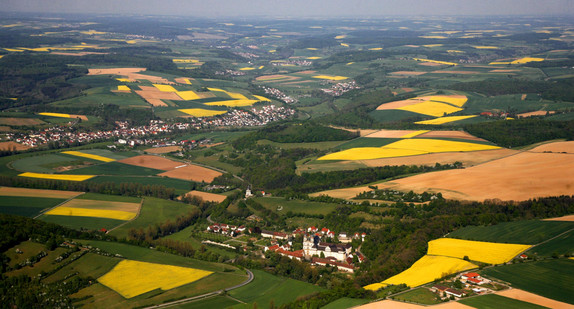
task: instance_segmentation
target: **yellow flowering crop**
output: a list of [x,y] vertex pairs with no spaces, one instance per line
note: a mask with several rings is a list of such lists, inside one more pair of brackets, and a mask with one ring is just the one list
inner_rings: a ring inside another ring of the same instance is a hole
[[199,61],[200,60],[190,59],[173,59],[173,62],[176,63],[198,63]]
[[260,101],[265,101],[270,102],[271,100],[265,97],[257,95],[254,95],[254,97],[258,99]]
[[348,79],[348,77],[340,76],[334,76],[320,75],[316,75],[318,76],[313,76],[313,78],[321,79],[332,80],[343,80]]
[[439,255],[461,258],[468,256],[470,260],[480,261],[485,263],[496,264],[504,263],[512,260],[515,256],[531,247],[530,245],[512,244],[485,242],[464,240],[448,238],[441,238],[429,242],[428,254]]
[[205,105],[214,106],[220,106],[235,107],[248,106],[252,105],[257,102],[259,102],[259,100],[250,100],[246,99],[248,100],[229,100],[223,101],[209,102],[205,103]]
[[92,217],[114,219],[128,221],[134,218],[138,213],[117,210],[99,209],[80,208],[72,207],[61,206],[53,209],[44,214],[50,215],[71,216]]
[[353,148],[334,153],[328,154],[317,159],[320,160],[366,160],[384,158],[399,157],[426,154],[427,152],[418,150],[410,149],[389,149],[382,147],[361,147],[359,148]]
[[440,64],[451,65],[455,66],[458,65],[457,63],[441,61],[433,60],[422,58],[412,58],[417,61],[418,61],[434,63]]
[[231,98],[241,100],[247,100],[247,97],[240,93],[225,92],[231,97]]
[[468,101],[468,98],[464,96],[431,96],[430,99],[431,101],[448,103],[456,106],[461,107]]
[[188,101],[189,100],[196,100],[202,98],[193,91],[177,91],[176,94],[184,100]]
[[477,49],[499,49],[499,47],[495,46],[471,46]]
[[447,37],[445,36],[439,36],[433,35],[435,36],[419,36],[420,38],[435,39],[447,39]]
[[115,79],[121,82],[131,82],[133,81],[127,78],[117,78]]
[[345,35],[339,35],[334,37],[336,38],[334,39],[342,39],[348,37]]
[[197,108],[194,108],[190,109],[180,109],[179,111],[195,117],[208,117],[227,113],[227,111],[221,111],[209,110]]
[[469,116],[453,116],[441,117],[430,120],[420,121],[414,123],[418,124],[437,125],[438,125],[461,120],[477,117],[476,115],[471,115]]
[[380,283],[371,285],[365,287],[366,289],[377,290],[386,285],[397,285],[403,283],[410,287],[414,287],[431,282],[439,278],[462,271],[478,267],[479,266],[461,259],[443,256],[425,255],[411,266],[410,268]]
[[90,154],[77,151],[66,151],[62,152],[62,153],[70,155],[88,158],[100,161],[107,162],[112,162],[116,160],[114,159],[105,157],[97,155]]
[[223,92],[228,92],[224,90],[223,89],[215,88],[206,88],[210,91]]
[[410,138],[426,133],[430,131],[428,130],[419,130],[421,131],[417,131],[410,133],[406,134],[403,136],[400,137],[402,138]]
[[68,114],[58,113],[52,113],[45,112],[41,113],[38,113],[39,115],[55,117],[66,118],[70,118],[72,117]]
[[443,116],[445,114],[450,114],[462,110],[462,108],[457,107],[447,104],[438,102],[430,101],[422,101],[424,102],[407,105],[396,109],[403,110],[426,115],[437,117]]
[[182,286],[193,282],[212,274],[212,272],[197,269],[167,265],[129,260],[122,260],[109,272],[97,279],[100,283],[117,292],[125,298],[131,298],[148,292],[157,289],[168,290]]
[[349,47],[349,44],[345,43],[340,43],[340,45],[345,47]]
[[244,71],[255,70],[255,68],[247,67],[242,67],[244,68],[240,68],[239,70]]
[[529,57],[525,57],[523,58],[522,58],[512,61],[511,64],[522,64],[530,62],[539,62],[544,61],[544,58],[537,58]]
[[183,78],[184,83],[190,85],[192,84],[190,80],[187,78]]
[[369,48],[369,50],[374,51],[382,50],[384,48],[378,47],[374,48]]
[[316,48],[305,48],[308,50],[319,50]]
[[171,86],[170,85],[154,84],[152,85],[161,91],[164,92],[177,92],[177,90]]
[[34,173],[26,172],[18,175],[18,176],[23,177],[35,178],[46,179],[55,180],[76,181],[83,181],[94,177],[97,175],[72,175],[50,174],[46,174]]
[[128,86],[124,85],[119,85],[117,88],[118,91],[130,91],[130,88]]
[[323,57],[315,56],[313,57],[307,57],[307,59],[312,60],[322,59],[321,58]]

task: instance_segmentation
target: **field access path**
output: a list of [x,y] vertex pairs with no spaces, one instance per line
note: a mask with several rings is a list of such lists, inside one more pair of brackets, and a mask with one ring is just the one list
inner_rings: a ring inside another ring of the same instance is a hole
[[219,290],[204,294],[171,302],[161,304],[142,308],[144,309],[161,308],[165,308],[176,305],[180,305],[186,303],[204,299],[220,295],[222,295],[227,292],[241,287],[246,285],[253,281],[254,277],[253,273],[248,269],[245,268],[246,273],[247,272],[248,276],[247,280],[237,285],[233,286],[229,288]]

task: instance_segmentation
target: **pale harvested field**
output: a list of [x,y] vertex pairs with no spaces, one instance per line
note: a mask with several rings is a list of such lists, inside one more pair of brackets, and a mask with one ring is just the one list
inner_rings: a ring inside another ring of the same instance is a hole
[[494,70],[489,71],[492,73],[506,73],[519,72],[520,70],[504,69],[496,69]]
[[407,106],[423,102],[423,101],[425,101],[420,98],[416,98],[418,99],[413,99],[403,100],[386,103],[383,104],[378,107],[377,106],[377,110],[387,110],[398,109]]
[[174,84],[173,82],[166,79],[162,77],[135,73],[134,73],[127,75],[128,79],[133,80],[147,80],[153,83],[160,84]]
[[557,153],[543,153],[523,152],[518,154],[471,167],[466,169],[442,171],[418,175],[389,182],[379,185],[379,187],[404,191],[412,190],[419,193],[424,191],[441,192],[445,198],[464,200],[482,201],[486,199],[495,199],[520,201],[539,197],[565,195],[571,195],[574,190],[574,180],[572,176],[574,169],[574,162],[572,155]]
[[430,73],[445,74],[460,74],[465,75],[474,74],[478,74],[478,72],[472,71],[451,71],[437,70]]
[[564,152],[572,154],[574,154],[574,142],[570,141],[568,142],[555,142],[541,145],[535,148],[530,150],[530,152],[557,152],[561,153]]
[[65,191],[55,190],[33,189],[24,188],[4,187],[0,187],[0,196],[14,196],[33,197],[56,198],[63,198],[68,199],[79,195],[84,192]]
[[442,64],[430,62],[420,62],[417,64],[424,66],[429,66],[434,67],[444,65]]
[[13,130],[9,127],[7,126],[6,126],[0,126],[0,132],[8,132]]
[[411,92],[415,90],[412,88],[400,88],[405,92]]
[[574,215],[567,215],[565,216],[553,218],[545,219],[543,220],[547,221],[563,221],[574,222]]
[[215,177],[222,175],[220,172],[210,169],[195,165],[186,165],[186,166],[174,169],[164,173],[159,174],[158,176],[166,176],[172,178],[194,181],[199,182],[204,181],[209,183],[212,182]]
[[[520,117],[524,117],[539,116],[545,116],[547,113],[552,114],[556,113],[554,112],[556,111],[533,111],[535,112],[531,112],[519,114],[516,116]],[[524,100],[523,98],[522,100]]]
[[466,132],[462,131],[429,131],[429,132],[419,135],[416,137],[423,138],[453,138],[470,140],[479,141],[485,141],[485,140],[474,136]]
[[146,86],[140,86],[140,90],[134,91],[139,95],[145,100],[149,103],[154,106],[169,106],[165,102],[161,101],[162,99],[169,100],[183,100],[174,92],[164,92],[154,87]]
[[88,120],[87,116],[83,115],[69,114],[70,118],[75,118],[73,119],[79,118],[85,121],[89,121]]
[[187,82],[185,81],[189,80],[190,82],[195,80],[193,78],[179,77],[180,78],[176,78],[175,81],[182,84],[187,84]]
[[187,196],[196,196],[201,198],[205,201],[215,202],[219,203],[224,201],[227,197],[223,195],[210,193],[206,192],[196,191],[195,190],[189,192],[184,195]]
[[323,191],[310,194],[308,196],[315,197],[323,195],[327,195],[334,198],[346,199],[350,199],[354,198],[357,194],[367,191],[371,191],[373,190],[367,187],[369,186],[361,186],[363,187],[346,188],[330,190]]
[[182,150],[182,147],[180,146],[169,146],[165,147],[158,147],[145,149],[144,151],[148,153],[158,154],[162,154],[167,153],[174,152]]
[[558,301],[551,299],[518,289],[503,290],[505,291],[496,292],[496,294],[506,297],[515,299],[530,303],[536,304],[542,306],[555,309],[564,309],[568,308],[570,309],[574,308],[574,305]]
[[118,161],[119,162],[127,164],[145,167],[168,171],[172,170],[179,166],[185,165],[185,163],[175,161],[165,158],[159,156],[145,155],[142,155],[134,157],[128,158]]
[[0,124],[4,125],[13,126],[26,126],[31,125],[31,126],[45,123],[45,122],[39,119],[31,118],[22,118],[4,117],[0,117]]
[[196,92],[197,95],[201,98],[211,98],[216,97],[213,93],[209,92]]
[[[365,137],[374,138],[400,138],[403,136],[417,132],[419,131],[417,130],[387,130],[383,129],[370,134]],[[421,138],[424,134],[422,135],[417,136]]]
[[336,129],[344,130],[350,132],[355,132],[359,131],[360,136],[363,137],[368,136],[379,131],[380,130],[364,129],[354,129],[342,127],[334,126],[329,126]]
[[87,70],[89,71],[88,75],[119,75],[126,76],[130,74],[139,72],[144,71],[147,69],[145,68],[109,68],[105,69],[91,69]]
[[412,76],[416,76],[425,74],[428,72],[412,71],[395,71],[397,72],[392,72],[388,74],[395,75],[399,75]]
[[135,213],[139,212],[140,204],[138,203],[115,202],[111,201],[87,200],[81,199],[74,199],[60,206],[87,209],[115,210]]
[[255,79],[258,81],[279,81],[292,80],[296,80],[300,79],[300,77],[284,75],[278,74],[274,74],[276,75],[268,75],[260,76]]
[[317,72],[312,70],[306,70],[308,71],[304,71],[296,72],[299,74],[313,74]]
[[31,148],[31,147],[17,143],[13,141],[8,141],[10,142],[0,142],[0,150],[18,150],[18,151],[22,150],[26,150]]
[[390,300],[382,300],[384,301],[375,302],[367,304],[360,306],[354,307],[354,309],[423,309],[427,308],[438,309],[470,309],[474,307],[467,306],[460,303],[451,301],[451,302],[430,306],[417,305],[413,304],[396,301]]
[[437,163],[443,164],[452,163],[459,161],[466,167],[472,166],[518,153],[518,151],[507,149],[499,149],[495,150],[468,152],[437,153],[414,156],[366,160],[358,161],[361,163],[370,167],[375,167],[389,165],[422,165],[433,166]]

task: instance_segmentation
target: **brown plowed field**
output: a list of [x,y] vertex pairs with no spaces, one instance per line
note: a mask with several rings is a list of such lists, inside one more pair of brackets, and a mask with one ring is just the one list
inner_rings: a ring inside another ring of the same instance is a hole
[[206,192],[196,191],[195,190],[189,192],[184,195],[187,196],[196,196],[201,198],[205,201],[215,202],[219,203],[225,200],[227,197],[223,195],[210,193]]
[[532,152],[554,152],[561,153],[565,152],[570,154],[574,154],[574,142],[569,141],[571,142],[555,142],[541,145],[529,151]]
[[536,112],[531,112],[519,114],[516,116],[520,117],[524,117],[539,116],[544,116],[548,113],[549,114],[553,114],[556,112],[552,111],[534,111]]
[[180,146],[168,146],[166,147],[158,147],[145,149],[144,151],[148,153],[159,154],[161,154],[179,151],[183,148]]
[[407,303],[390,300],[382,300],[384,301],[375,302],[356,307],[353,309],[423,309],[427,308],[438,309],[470,309],[474,307],[467,306],[457,302],[452,301],[447,303],[440,304],[431,306],[426,306]]
[[199,182],[203,181],[208,183],[212,182],[215,177],[222,175],[220,172],[199,166],[195,165],[189,165],[171,170],[167,172],[159,174],[158,176],[167,176],[167,177]]
[[547,221],[563,221],[574,222],[574,215],[568,215],[566,216],[553,218],[545,219],[543,220]]
[[26,150],[30,148],[32,148],[31,147],[17,143],[13,141],[8,141],[10,142],[0,142],[0,150],[18,150],[18,151],[22,150]]
[[42,121],[43,120],[32,118],[20,118],[4,117],[0,117],[0,124],[4,125],[13,126],[26,126],[30,125],[31,126],[46,123]]
[[478,74],[478,72],[472,71],[451,71],[437,70],[430,73],[443,74],[461,74],[465,75],[472,74]]
[[[370,134],[365,137],[374,138],[402,138],[400,137],[419,131],[417,130],[387,130],[383,129]],[[422,135],[420,135],[416,137],[420,137]]]
[[89,71],[88,75],[118,75],[127,76],[127,75],[139,72],[144,71],[147,69],[145,68],[109,68],[107,69],[89,69]]
[[154,87],[146,86],[140,86],[140,90],[134,91],[149,103],[154,106],[169,106],[161,100],[163,99],[168,100],[183,100],[174,92],[164,92]]
[[461,162],[465,167],[469,167],[489,161],[516,154],[518,151],[507,149],[496,149],[498,150],[493,150],[469,152],[437,153],[414,156],[390,158],[357,161],[371,167],[390,165],[435,165],[435,163],[445,164],[449,163],[453,163],[457,161]]
[[495,293],[497,294],[506,297],[515,299],[530,303],[536,304],[542,306],[555,309],[566,309],[566,308],[570,309],[574,308],[574,305],[558,301],[541,296],[518,289],[510,289]]
[[[389,182],[378,186],[384,188],[420,192],[426,191],[441,192],[445,198],[464,200],[482,201],[486,199],[495,199],[520,201],[539,197],[563,195],[571,195],[574,191],[574,161],[572,155],[559,153],[522,152],[515,155],[492,161],[465,169],[442,171],[418,175]],[[532,150],[537,152],[540,148],[557,150],[564,149],[571,149],[573,142],[563,142],[544,145]]]
[[118,161],[119,162],[127,164],[145,167],[150,168],[158,169],[167,171],[172,170],[179,166],[185,165],[185,163],[170,160],[159,156],[145,155],[142,155],[134,157],[128,158]]
[[397,101],[386,103],[383,104],[378,107],[377,106],[377,110],[389,110],[396,109],[407,106],[423,102],[424,100],[420,99],[422,98],[418,98],[416,99],[412,99]]
[[32,189],[23,188],[5,187],[0,187],[0,196],[14,196],[33,197],[56,198],[62,198],[66,199],[74,197],[82,194],[82,192],[66,191],[54,190]]

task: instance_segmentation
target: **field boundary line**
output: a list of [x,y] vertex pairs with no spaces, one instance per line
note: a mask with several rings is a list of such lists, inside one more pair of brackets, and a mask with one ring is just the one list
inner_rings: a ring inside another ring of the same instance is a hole
[[40,216],[45,214],[45,213],[50,211],[65,204],[74,199],[80,196],[85,194],[85,192],[80,192],[79,194],[72,197],[55,206],[48,209],[46,209],[42,211],[37,215],[34,217],[32,218],[34,219],[38,219]]
[[145,198],[141,198],[140,205],[138,212],[134,218],[123,223],[107,231],[110,232],[127,224],[138,219],[143,207],[144,199]]

